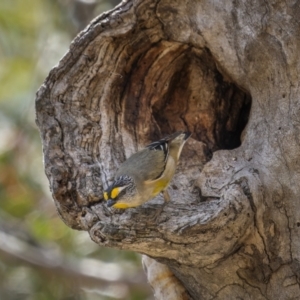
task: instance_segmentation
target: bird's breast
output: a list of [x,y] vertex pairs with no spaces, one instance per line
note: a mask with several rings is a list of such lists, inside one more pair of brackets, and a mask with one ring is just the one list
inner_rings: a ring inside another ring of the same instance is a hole
[[169,157],[168,161],[167,162],[166,167],[162,175],[157,179],[152,181],[148,181],[144,186],[144,191],[147,191],[144,195],[145,197],[147,194],[150,199],[155,197],[156,196],[165,189],[166,189],[170,182],[175,172],[176,167],[176,163],[172,157]]
[[170,180],[167,179],[167,178],[164,178],[157,180],[154,184],[152,193],[152,197],[155,197],[156,196],[167,187]]

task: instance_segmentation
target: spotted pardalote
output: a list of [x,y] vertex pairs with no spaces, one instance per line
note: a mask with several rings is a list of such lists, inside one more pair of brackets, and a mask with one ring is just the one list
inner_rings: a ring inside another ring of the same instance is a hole
[[107,206],[122,209],[124,209],[138,206],[150,200],[162,192],[164,196],[165,201],[169,201],[169,196],[166,190],[175,173],[176,167],[183,147],[186,141],[192,134],[188,132],[177,132],[158,141],[152,143],[142,150],[134,154],[121,165],[115,176],[114,182],[104,192],[104,199],[107,200]]

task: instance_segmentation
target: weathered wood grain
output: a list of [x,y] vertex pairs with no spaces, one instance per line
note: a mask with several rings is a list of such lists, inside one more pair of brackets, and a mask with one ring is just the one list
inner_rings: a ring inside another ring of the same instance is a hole
[[[98,17],[73,41],[67,54],[51,72],[38,92],[36,102],[37,120],[43,143],[45,169],[59,214],[69,227],[89,231],[92,239],[100,245],[136,251],[147,255],[168,266],[183,286],[191,299],[294,299],[300,298],[299,281],[300,242],[299,181],[300,177],[299,148],[299,31],[299,6],[298,2],[238,1],[147,1],[126,1],[113,10]],[[193,135],[185,146],[177,173],[170,187],[171,201],[156,221],[151,218],[162,203],[160,196],[138,208],[121,212],[108,210],[103,201],[102,191],[112,180],[118,165],[133,153],[148,143],[167,134],[184,129],[192,131]]]

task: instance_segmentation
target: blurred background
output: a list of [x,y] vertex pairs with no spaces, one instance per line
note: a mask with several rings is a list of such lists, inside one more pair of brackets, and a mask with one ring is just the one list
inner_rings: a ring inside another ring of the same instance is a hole
[[91,241],[87,232],[80,232],[69,229],[58,217],[50,194],[47,180],[43,170],[41,142],[35,120],[34,102],[35,93],[51,69],[67,51],[70,43],[77,33],[85,27],[91,19],[118,4],[119,0],[0,0],[0,299],[17,300],[76,299],[128,299],[132,300],[153,299],[151,290],[146,282],[146,278],[142,269],[139,254],[102,248]]

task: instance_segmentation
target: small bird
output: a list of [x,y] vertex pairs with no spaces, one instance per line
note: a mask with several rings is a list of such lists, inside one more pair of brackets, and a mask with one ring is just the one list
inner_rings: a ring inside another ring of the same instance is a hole
[[179,158],[183,147],[186,141],[192,134],[188,132],[177,132],[158,141],[151,143],[144,149],[134,154],[121,165],[115,176],[115,181],[104,192],[104,199],[107,200],[107,206],[122,209],[136,207],[150,200],[162,192],[164,197],[165,203],[169,201],[170,197],[166,190],[170,182],[174,175]]

